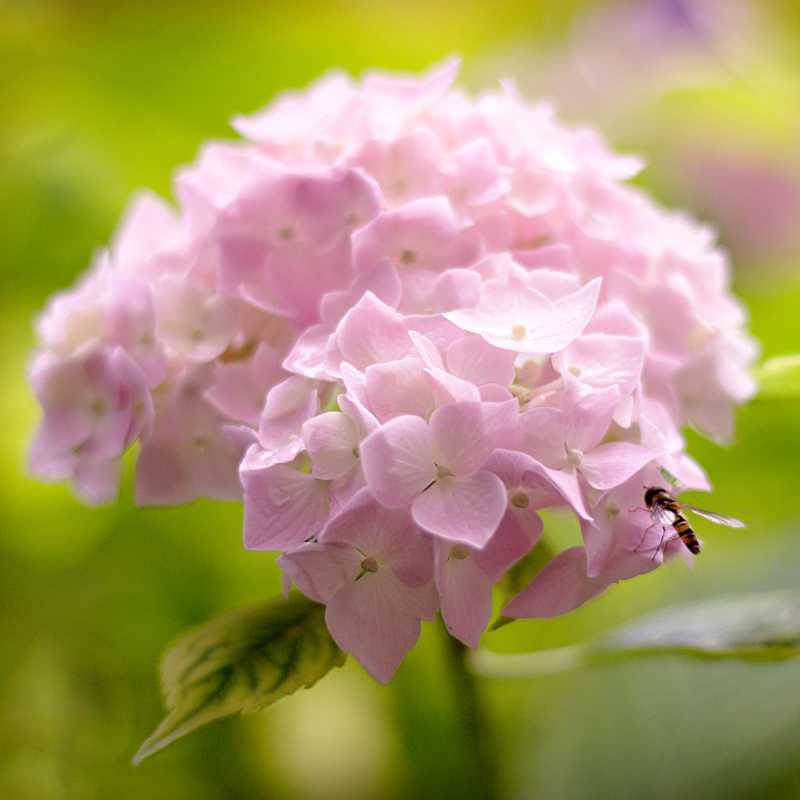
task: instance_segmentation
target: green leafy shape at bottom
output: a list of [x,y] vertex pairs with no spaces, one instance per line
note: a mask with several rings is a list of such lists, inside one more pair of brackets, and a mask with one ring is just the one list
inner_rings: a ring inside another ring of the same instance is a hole
[[563,672],[607,661],[644,656],[679,655],[709,659],[734,659],[750,661],[776,661],[800,656],[800,592],[788,590],[723,596],[670,606],[641,616],[585,642],[560,648],[527,653],[505,654],[480,649],[470,656],[470,665],[477,674],[490,678],[530,677]]
[[771,592],[724,596],[665,608],[645,615],[599,637],[589,645],[589,651],[599,655],[670,652],[717,658],[740,658],[752,660],[778,660],[800,655],[800,593],[793,591]]
[[297,593],[293,593],[287,598],[279,597],[232,611],[206,622],[183,636],[165,654],[161,667],[162,686],[169,712],[155,731],[144,743],[134,758],[134,765],[184,735],[213,720],[239,712],[261,709],[302,687],[309,687],[334,667],[344,664],[345,655],[332,639],[325,624],[325,607]]

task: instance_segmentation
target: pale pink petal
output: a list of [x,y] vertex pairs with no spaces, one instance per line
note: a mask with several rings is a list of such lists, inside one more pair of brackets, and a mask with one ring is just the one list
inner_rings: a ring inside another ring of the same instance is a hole
[[369,411],[354,397],[346,395],[339,395],[337,402],[343,413],[347,415],[355,424],[359,433],[360,439],[364,438],[379,427],[379,423],[373,414]]
[[385,211],[353,235],[353,261],[358,271],[365,271],[373,267],[381,258],[388,257],[398,266],[440,270],[465,263],[458,237],[459,230],[457,221],[448,200],[443,196],[413,201],[395,210]]
[[462,545],[455,546],[447,541],[437,542],[437,586],[441,599],[441,614],[449,633],[473,649],[477,649],[481,635],[490,621],[492,612],[492,583],[488,575],[478,565],[474,557],[474,551],[458,550]]
[[411,341],[399,315],[393,310],[377,299],[371,292],[367,292],[354,308],[347,313],[338,326],[337,333],[338,346],[344,359],[361,371],[370,365],[402,358],[411,346]]
[[481,337],[468,335],[452,343],[446,351],[447,370],[455,376],[468,380],[476,385],[495,384],[505,387],[511,386],[515,376],[513,352],[492,346]]
[[389,421],[363,441],[361,448],[361,460],[366,479],[375,497],[382,503],[390,507],[408,506],[416,496],[436,478],[436,467],[434,462],[432,438],[427,422],[419,416],[405,415]]
[[479,548],[484,546],[498,527],[507,506],[507,496],[501,480],[494,474],[482,470],[470,474],[439,479],[413,501],[411,508],[414,521],[425,530],[438,536]]
[[584,334],[569,344],[561,351],[553,355],[552,360],[553,367],[561,374],[569,372],[594,389],[602,389],[616,385],[621,395],[629,394],[639,382],[644,360],[644,342],[640,339],[627,336],[617,336],[603,333],[601,334]]
[[565,433],[567,421],[567,415],[559,409],[547,407],[538,407],[523,412],[519,417],[520,444],[519,448],[533,457],[537,461],[551,469],[559,469],[566,464],[567,454],[565,444]]
[[387,564],[403,583],[415,588],[431,583],[433,579],[433,551],[430,537],[421,533],[406,510],[387,508],[379,504],[368,489],[362,489],[337,516],[333,517],[319,538],[325,541],[347,542],[363,554],[374,556],[381,563]]
[[279,463],[264,469],[242,469],[241,480],[244,487],[244,543],[246,548],[264,550],[289,550],[314,536],[322,529],[329,516],[327,495],[324,484],[310,475]]
[[401,298],[402,290],[400,279],[390,259],[385,258],[378,261],[372,269],[357,275],[348,289],[329,292],[320,301],[320,314],[324,324],[334,328],[345,314],[369,291],[383,303],[392,308],[397,308]]
[[333,332],[326,325],[314,325],[307,328],[298,338],[282,365],[284,370],[313,379],[330,379],[330,375],[327,369],[327,359],[330,348],[329,343],[333,336]]
[[[366,573],[360,579],[349,584],[335,594],[328,603],[326,611],[326,624],[332,636],[342,650],[353,653],[363,667],[378,681],[385,684],[390,681],[406,652],[413,648],[421,633],[420,617],[406,609],[417,605],[417,595],[422,591],[429,597],[429,591],[409,588],[388,570],[382,570],[380,574]],[[436,612],[432,611],[428,619],[433,619]]]
[[167,345],[193,361],[204,362],[212,360],[226,350],[235,335],[239,322],[239,305],[232,298],[216,295],[204,287],[181,276],[166,275],[162,278],[157,287],[158,336]]
[[146,266],[156,252],[175,245],[182,238],[179,220],[174,210],[161,198],[146,190],[140,190],[130,201],[113,240],[111,248],[111,260],[118,269],[127,272],[145,272]]
[[505,449],[495,449],[485,463],[483,468],[499,476],[507,487],[512,504],[534,510],[556,506],[561,506],[567,503],[561,489],[548,475],[546,468],[530,456],[523,452]]
[[612,442],[600,445],[582,456],[579,469],[590,485],[598,489],[609,489],[622,483],[659,455],[658,451],[648,449],[636,444],[621,442]]
[[281,367],[283,351],[277,350],[262,342],[250,360],[215,364],[214,383],[203,395],[223,414],[231,419],[253,425],[258,425],[265,403],[268,389],[287,377],[286,373]]
[[401,108],[410,110],[407,104],[412,103],[414,108],[421,110],[435,104],[452,85],[457,78],[461,65],[461,57],[450,57],[430,68],[419,78],[405,78],[401,76],[387,74],[381,71],[368,71],[363,77],[364,91],[382,105],[380,110],[385,111],[391,109],[396,110],[393,101],[399,103]]
[[428,417],[438,404],[436,395],[424,370],[423,360],[415,358],[407,358],[386,363],[371,365],[365,369],[367,395],[370,409],[377,418],[384,421],[402,414],[413,414],[424,418]]
[[507,571],[530,551],[540,538],[544,529],[544,525],[539,515],[531,511],[509,507],[506,512],[497,530],[483,550],[473,550],[475,564],[488,575],[494,585]]
[[440,176],[439,165],[442,156],[440,146],[432,132],[425,128],[417,128],[408,134],[400,136],[394,140],[372,139],[366,142],[355,155],[353,163],[363,168],[365,172],[377,180],[394,205],[438,193],[436,185]]
[[514,400],[503,403],[458,402],[442,406],[430,416],[430,429],[443,465],[455,475],[465,474],[480,468],[494,448],[510,446],[516,438],[516,429],[518,404]]
[[[483,399],[480,389],[471,382],[456,377],[440,369],[428,368],[424,371],[427,384],[435,399],[435,408],[450,403],[460,402],[481,403]],[[507,399],[508,393],[502,398]]]
[[305,422],[302,428],[302,433],[306,448],[313,463],[312,475],[321,480],[330,480],[343,476],[360,462],[355,452],[360,440],[359,431],[354,421],[341,412],[327,412]]
[[402,286],[403,292],[400,310],[406,314],[434,314],[461,308],[473,308],[479,300],[481,288],[481,280],[479,274],[470,269],[452,268],[440,273],[422,269],[404,270],[402,274]]
[[614,385],[605,389],[593,392],[580,398],[568,412],[564,432],[564,438],[567,449],[575,449],[585,453],[596,447],[607,433],[620,394]]
[[581,547],[573,547],[558,554],[538,573],[531,583],[502,609],[502,614],[509,617],[526,619],[554,617],[571,611],[600,594],[614,581],[603,577],[589,578],[586,573],[587,565],[585,548]]
[[309,542],[304,544],[276,559],[287,577],[291,579],[302,593],[314,600],[324,604],[329,602],[332,596],[349,582],[355,581],[360,571],[360,562],[362,558],[358,552],[345,544]]
[[480,334],[490,343],[500,348],[522,353],[541,354],[556,352],[574,340],[586,325],[594,310],[601,280],[595,279],[577,292],[553,303],[542,293],[523,285],[496,284],[485,288],[477,308],[446,312],[444,316],[464,330]]
[[354,94],[355,88],[352,78],[345,73],[332,71],[317,80],[306,90],[307,97],[301,96],[298,92],[288,91],[280,94],[263,109],[249,116],[236,115],[231,121],[232,127],[242,135],[256,141],[268,140],[272,142],[289,143],[297,139],[304,139],[321,128],[325,120]]
[[[265,284],[284,309],[287,315],[292,315],[294,324],[303,328],[318,321],[320,317],[319,306],[321,299],[326,292],[348,285],[354,276],[350,256],[349,238],[342,236],[333,247],[322,249],[314,243],[302,242],[290,242],[274,250],[267,258],[264,265]],[[256,298],[255,293],[249,292],[247,297]]]
[[591,516],[585,495],[582,490],[579,476],[575,469],[568,467],[561,469],[553,469],[543,466],[541,471],[557,488],[561,494],[580,518],[590,520]]

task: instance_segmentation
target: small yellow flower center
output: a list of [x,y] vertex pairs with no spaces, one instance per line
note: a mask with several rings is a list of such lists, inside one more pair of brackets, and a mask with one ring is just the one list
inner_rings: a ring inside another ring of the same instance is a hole
[[567,463],[571,466],[575,468],[579,467],[582,461],[583,456],[583,452],[577,449],[571,449],[567,451]]
[[446,466],[442,465],[437,465],[436,472],[436,477],[438,481],[445,478],[451,476],[452,473],[450,471]]
[[205,452],[209,446],[209,441],[207,436],[200,434],[198,434],[192,437],[192,442],[195,448],[201,452]]
[[459,543],[452,546],[450,550],[450,556],[455,559],[460,560],[467,558],[470,554],[469,548],[463,544]]
[[530,500],[527,494],[519,488],[510,495],[511,504],[517,508],[524,509],[529,506]]
[[512,326],[511,331],[512,338],[518,341],[524,340],[527,334],[527,329],[525,325],[521,323],[517,323]]
[[361,564],[361,568],[363,572],[369,572],[374,573],[379,570],[379,564],[377,560],[372,556],[368,556],[362,560]]

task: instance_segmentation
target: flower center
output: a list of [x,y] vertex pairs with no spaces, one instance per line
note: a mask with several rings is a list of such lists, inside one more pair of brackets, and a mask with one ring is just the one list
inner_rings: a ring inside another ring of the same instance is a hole
[[369,556],[362,559],[361,565],[362,573],[367,572],[376,573],[379,569],[379,564],[377,560],[373,556]]
[[470,551],[468,547],[463,544],[459,543],[452,546],[450,550],[450,557],[458,560],[462,560],[466,558],[470,555]]
[[520,489],[517,489],[511,494],[510,499],[512,505],[517,508],[524,509],[528,507],[530,502],[528,495]]
[[571,466],[575,468],[579,467],[582,461],[584,454],[583,452],[577,449],[569,449],[567,452],[567,463]]
[[207,436],[201,434],[197,434],[192,437],[192,443],[197,450],[201,452],[205,452],[209,446],[209,440]]
[[525,339],[527,332],[526,326],[522,323],[516,323],[511,327],[511,332],[512,338],[517,341],[521,341]]

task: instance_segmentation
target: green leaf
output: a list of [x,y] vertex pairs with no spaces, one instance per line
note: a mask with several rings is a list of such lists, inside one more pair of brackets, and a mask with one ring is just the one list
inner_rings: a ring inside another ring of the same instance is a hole
[[482,649],[471,655],[470,664],[475,672],[486,677],[530,677],[567,671],[613,658],[671,654],[708,658],[731,658],[763,661],[784,659],[800,655],[800,592],[787,591],[726,596],[671,606],[637,618],[590,641],[558,649],[516,654],[499,654]]
[[[542,537],[529,553],[507,571],[496,586],[504,604],[508,602],[527,586],[533,578],[557,553]],[[490,632],[516,621],[514,619],[506,617],[501,614],[489,628]]]
[[539,571],[556,555],[556,550],[542,537],[529,553],[508,570],[500,580],[497,585],[504,602],[508,602],[527,586]]
[[759,397],[766,399],[793,399],[800,398],[800,354],[792,354],[773,357],[764,361],[755,369],[754,377],[759,383],[761,388]]
[[146,740],[134,758],[134,765],[184,735],[213,720],[235,713],[263,708],[302,687],[309,687],[334,667],[344,664],[345,655],[335,643],[327,630],[324,619],[325,607],[297,593],[293,593],[288,599],[277,597],[265,602],[234,610],[201,625],[182,637],[165,654],[162,665],[162,686],[169,712],[153,734]]
[[800,592],[787,591],[727,596],[673,606],[640,617],[594,640],[589,646],[590,653],[599,654],[650,653],[669,652],[708,657],[729,657],[760,660],[775,660],[800,655]]

